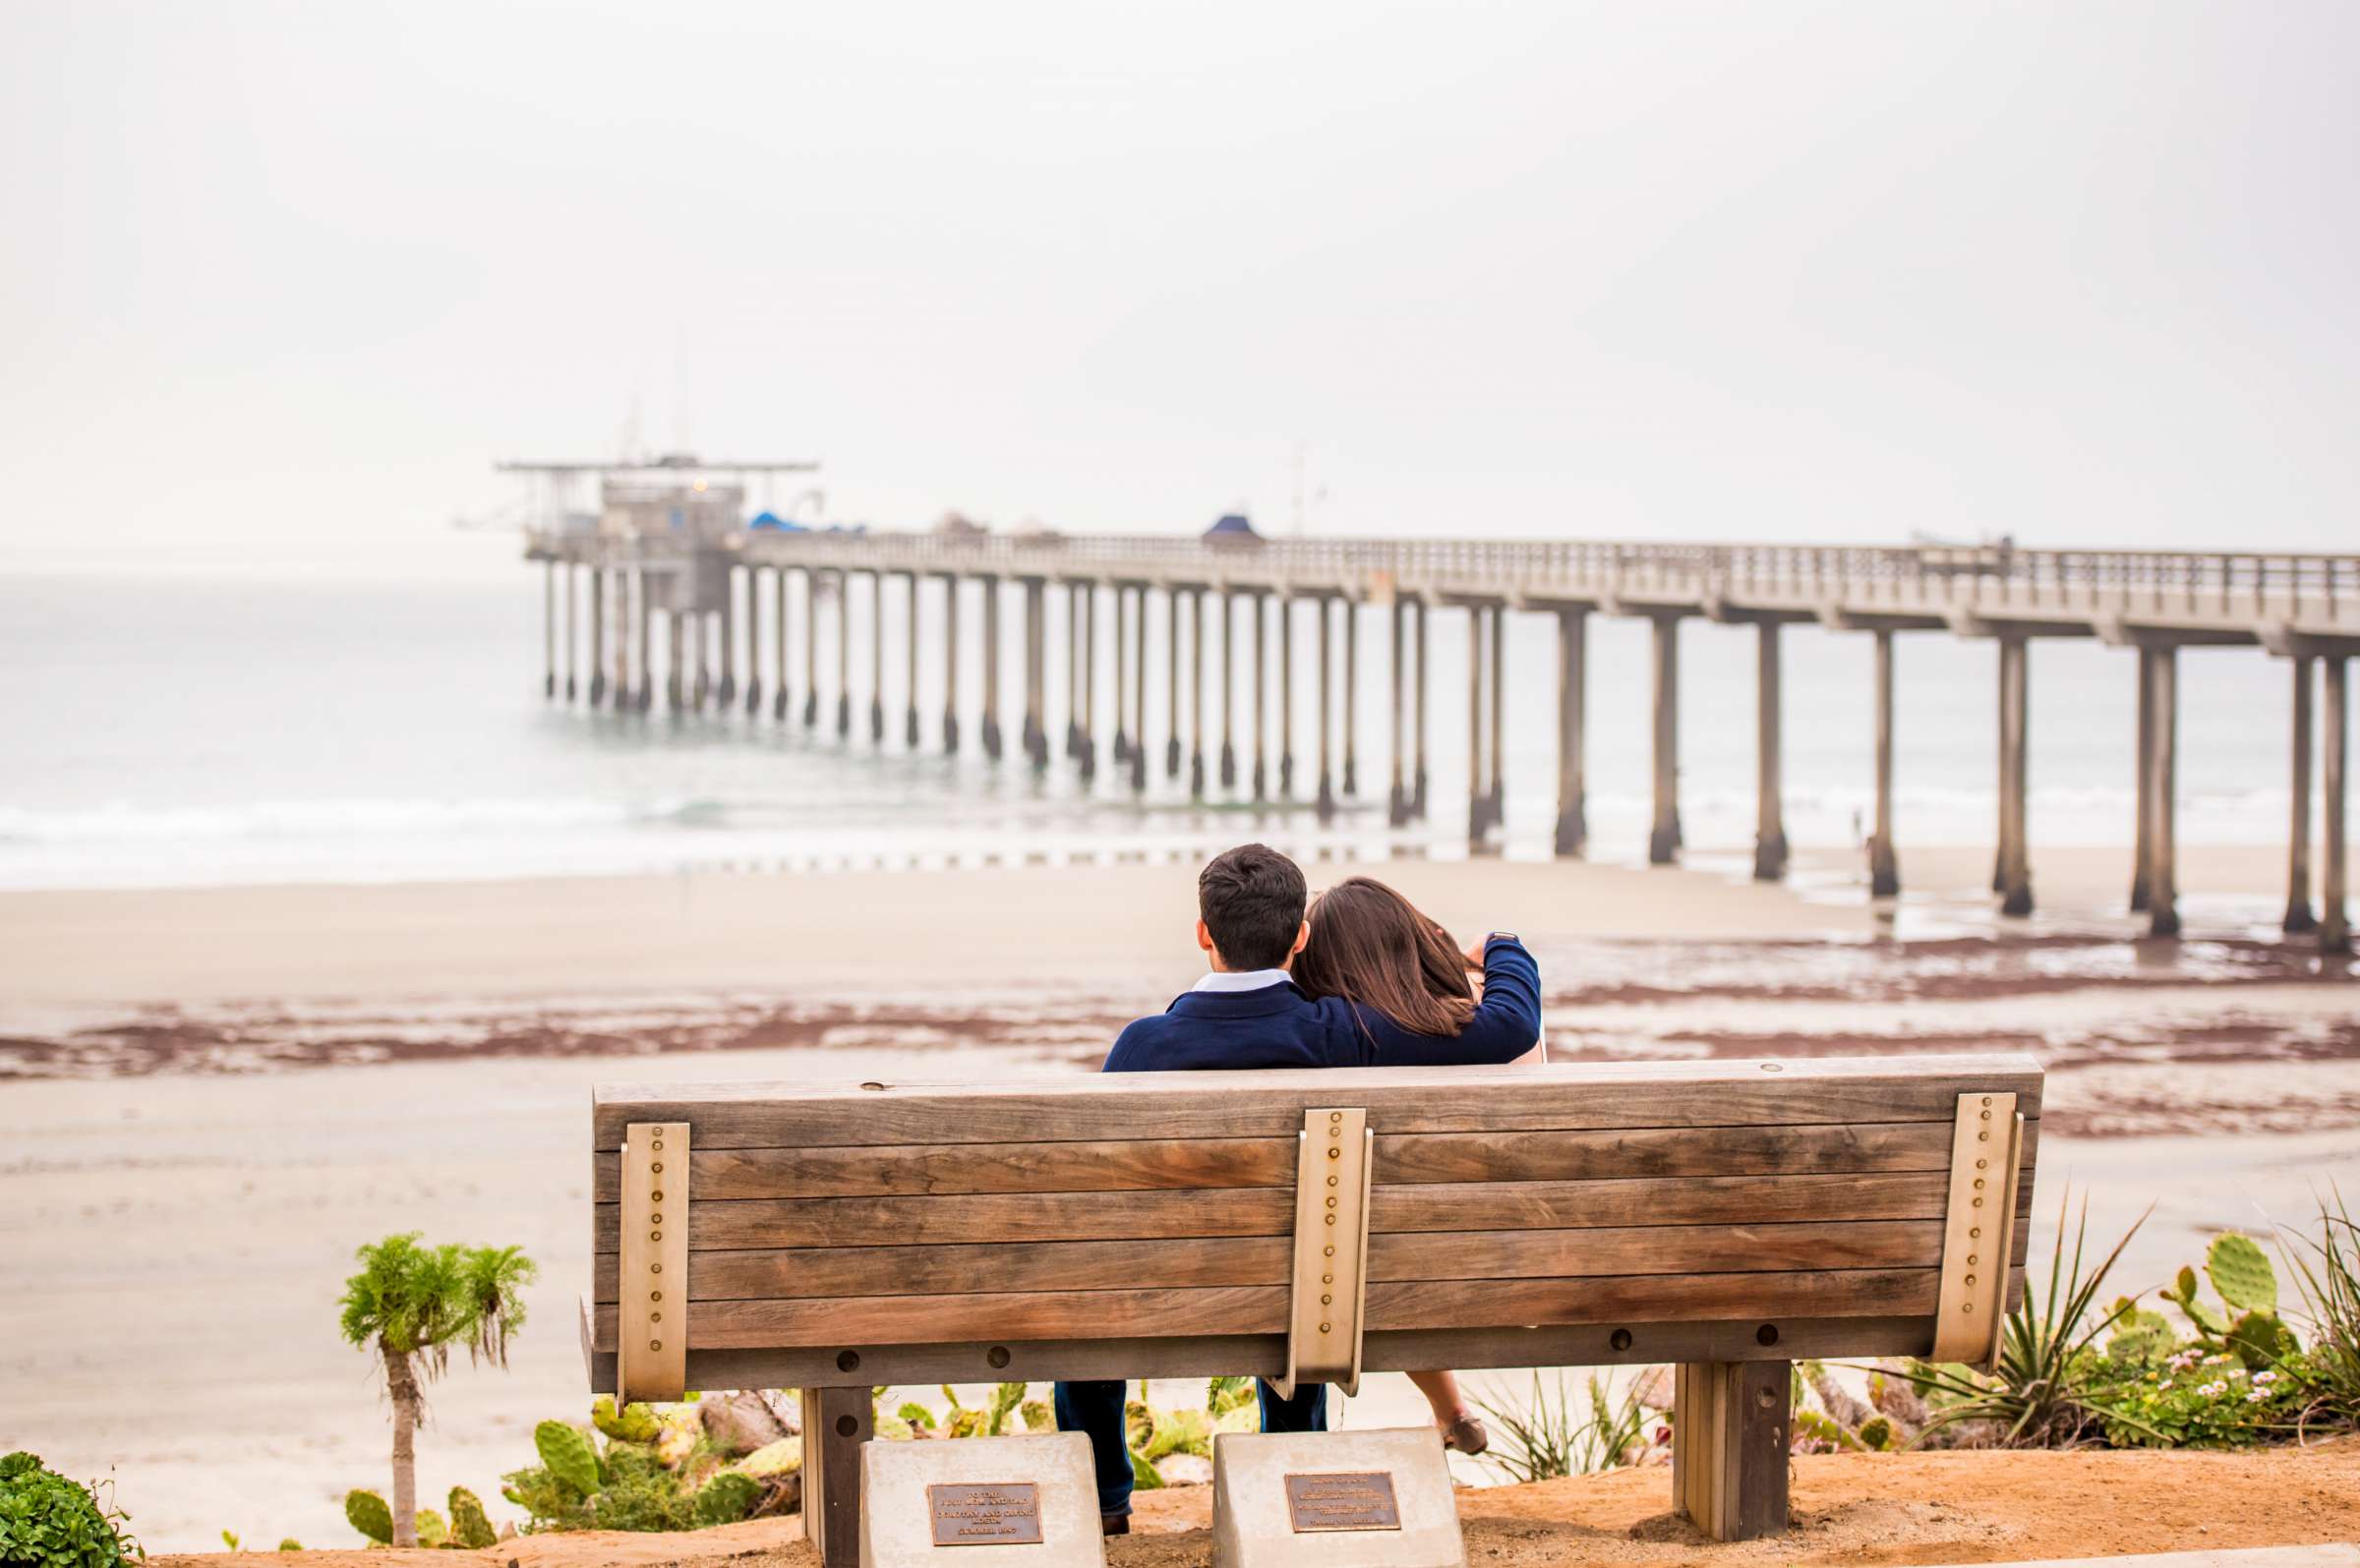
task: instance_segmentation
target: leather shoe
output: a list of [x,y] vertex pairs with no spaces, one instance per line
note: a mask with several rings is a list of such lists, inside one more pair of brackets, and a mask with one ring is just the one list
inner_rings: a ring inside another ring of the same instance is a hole
[[1130,1516],[1126,1514],[1116,1515],[1101,1515],[1102,1535],[1109,1537],[1116,1536],[1124,1536],[1130,1534]]

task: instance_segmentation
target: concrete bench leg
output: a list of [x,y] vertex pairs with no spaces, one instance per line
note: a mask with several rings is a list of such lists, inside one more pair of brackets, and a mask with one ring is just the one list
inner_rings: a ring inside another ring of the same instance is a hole
[[1788,1526],[1792,1374],[1789,1362],[1682,1363],[1677,1367],[1674,1421],[1674,1502],[1707,1536],[1726,1542],[1783,1534]]
[[860,1550],[860,1489],[859,1447],[873,1432],[873,1402],[870,1388],[805,1388],[799,1393],[802,1433],[802,1508],[805,1532],[826,1568],[857,1568]]

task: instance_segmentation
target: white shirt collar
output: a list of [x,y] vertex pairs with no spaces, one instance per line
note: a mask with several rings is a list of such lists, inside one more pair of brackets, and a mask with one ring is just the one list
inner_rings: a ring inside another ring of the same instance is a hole
[[1267,968],[1258,970],[1234,972],[1212,971],[1202,976],[1191,989],[1198,992],[1234,993],[1259,990],[1290,982],[1291,975],[1283,968]]

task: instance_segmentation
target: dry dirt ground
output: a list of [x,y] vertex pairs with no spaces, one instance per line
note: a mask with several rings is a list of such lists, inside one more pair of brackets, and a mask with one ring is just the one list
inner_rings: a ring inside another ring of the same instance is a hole
[[[1667,1512],[1669,1472],[1654,1468],[1514,1487],[1460,1491],[1469,1563],[1484,1568],[1557,1568],[1561,1565],[1627,1564],[1639,1568],[1788,1564],[1950,1564],[2360,1540],[2360,1437],[2303,1448],[2252,1453],[1978,1453],[1810,1456],[1794,1461],[1792,1530],[1783,1539],[1718,1546]],[[659,1564],[816,1568],[816,1557],[791,1517],[676,1536],[575,1535],[518,1539],[482,1552],[328,1551],[164,1556],[152,1560],[161,1568],[450,1568],[478,1558],[488,1568],[646,1568]],[[1134,1537],[1108,1541],[1109,1568],[1201,1568],[1210,1562],[1210,1487],[1143,1494]]]

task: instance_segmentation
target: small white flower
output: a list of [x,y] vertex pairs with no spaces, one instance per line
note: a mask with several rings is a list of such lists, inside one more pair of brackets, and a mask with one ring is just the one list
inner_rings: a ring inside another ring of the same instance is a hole
[[2265,1370],[2255,1375],[2253,1381],[2258,1385],[2266,1385],[2276,1380],[2278,1375],[2275,1370]]

